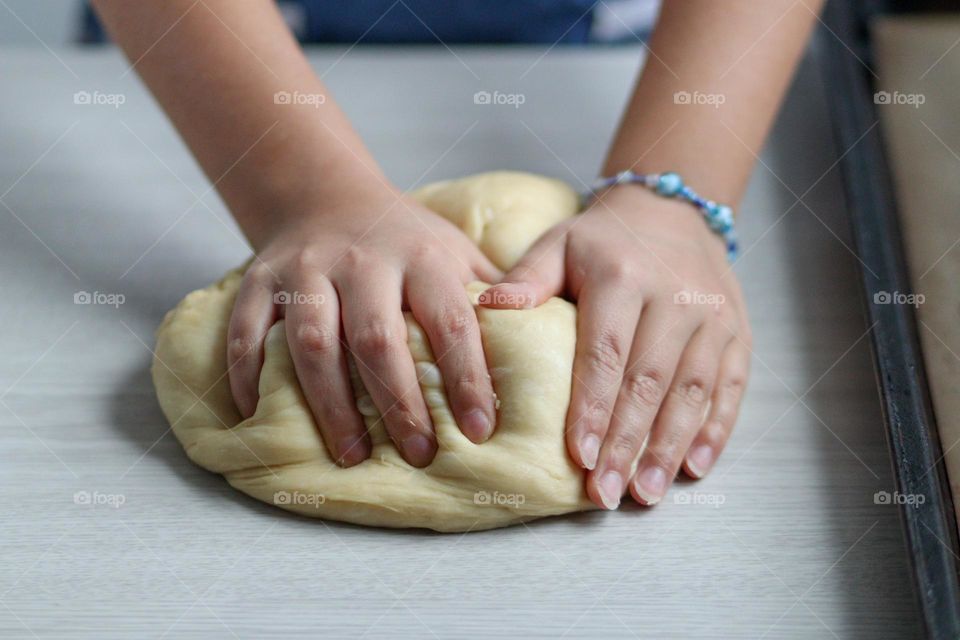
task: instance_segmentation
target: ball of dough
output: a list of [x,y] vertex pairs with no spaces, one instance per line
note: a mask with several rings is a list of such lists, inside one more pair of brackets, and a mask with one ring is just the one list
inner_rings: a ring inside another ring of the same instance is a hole
[[[497,430],[486,443],[475,445],[462,434],[453,419],[433,355],[420,327],[406,314],[408,341],[437,434],[438,452],[432,464],[420,470],[409,465],[398,455],[355,372],[352,383],[374,445],[371,458],[350,468],[339,468],[328,453],[299,386],[280,319],[267,333],[256,414],[243,421],[233,402],[227,376],[226,334],[243,269],[230,272],[220,282],[190,294],[166,316],[158,331],[152,374],[161,407],[191,460],[204,468],[223,475],[233,487],[260,500],[305,515],[373,526],[427,528],[446,532],[491,529],[535,518],[593,508],[584,491],[584,472],[569,459],[564,438],[565,417],[569,402],[576,333],[576,308],[558,297],[533,310],[496,310],[476,307],[485,351],[499,404]],[[424,204],[458,225],[501,268],[508,269],[545,230],[578,212],[579,198],[567,184],[547,178],[516,172],[495,172],[429,185],[412,194]],[[476,282],[468,287],[473,299],[485,286]]]

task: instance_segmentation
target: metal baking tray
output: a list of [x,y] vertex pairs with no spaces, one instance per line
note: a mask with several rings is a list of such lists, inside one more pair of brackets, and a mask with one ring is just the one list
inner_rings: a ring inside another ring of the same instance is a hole
[[957,532],[957,523],[930,396],[913,308],[909,305],[873,304],[875,294],[885,291],[909,291],[911,287],[900,235],[898,213],[884,148],[881,127],[868,128],[879,119],[873,99],[872,50],[868,24],[877,14],[946,9],[960,10],[960,2],[831,0],[825,9],[821,37],[823,74],[827,85],[833,126],[839,149],[848,150],[840,161],[855,247],[862,262],[860,274],[866,314],[870,326],[874,367],[879,389],[897,492],[927,496],[922,504],[900,505],[899,510],[924,633],[928,638],[957,640],[960,636],[960,547]]

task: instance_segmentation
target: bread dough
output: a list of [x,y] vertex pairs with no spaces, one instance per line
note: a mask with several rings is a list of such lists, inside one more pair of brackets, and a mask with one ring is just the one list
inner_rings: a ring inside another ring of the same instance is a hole
[[[356,394],[374,445],[370,459],[348,469],[337,466],[328,453],[299,386],[281,319],[267,333],[256,414],[243,421],[233,402],[227,376],[226,334],[243,268],[228,273],[220,282],[188,295],[164,320],[159,329],[152,373],[161,407],[191,460],[204,468],[223,475],[233,487],[260,500],[305,515],[374,526],[427,528],[446,532],[490,529],[540,517],[593,508],[584,491],[584,472],[570,461],[564,439],[565,416],[569,402],[575,344],[576,308],[558,297],[533,310],[495,310],[476,307],[483,343],[499,405],[497,430],[485,444],[477,445],[466,439],[454,422],[429,345],[418,325],[406,314],[408,341],[437,434],[438,452],[432,463],[422,470],[406,464],[392,444],[358,378],[354,375]],[[579,197],[569,186],[552,179],[515,172],[494,172],[430,185],[412,193],[419,201],[458,225],[501,268],[508,269],[546,229],[578,212]],[[474,298],[485,287],[476,282],[468,287]]]

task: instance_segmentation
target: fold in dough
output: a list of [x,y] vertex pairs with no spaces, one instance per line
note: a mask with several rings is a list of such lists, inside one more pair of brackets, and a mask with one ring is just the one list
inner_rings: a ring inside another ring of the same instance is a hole
[[[286,341],[282,319],[268,331],[256,413],[243,421],[233,403],[227,377],[226,336],[230,315],[243,270],[237,268],[216,284],[192,293],[168,313],[158,331],[152,373],[160,404],[190,459],[204,468],[223,475],[233,487],[255,498],[304,515],[373,526],[427,528],[446,532],[490,529],[540,517],[593,508],[583,489],[584,473],[568,458],[564,436],[565,416],[569,402],[575,344],[576,308],[558,297],[533,310],[494,310],[477,307],[483,343],[499,405],[497,430],[488,442],[477,446],[464,437],[453,420],[430,348],[420,328],[407,313],[408,341],[437,433],[439,448],[435,460],[423,470],[410,466],[398,455],[355,375],[354,382],[360,407],[375,445],[370,459],[350,468],[339,468],[327,452],[299,386]],[[578,212],[579,197],[568,185],[548,178],[513,172],[494,172],[425,186],[412,195],[459,226],[501,268],[508,269],[545,230]],[[476,282],[468,287],[473,299],[484,286]]]

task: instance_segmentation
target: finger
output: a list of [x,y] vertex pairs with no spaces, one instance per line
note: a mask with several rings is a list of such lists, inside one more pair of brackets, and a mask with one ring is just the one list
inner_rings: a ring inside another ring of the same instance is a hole
[[246,419],[254,414],[258,400],[258,384],[264,356],[264,341],[266,334],[276,319],[276,309],[273,298],[277,283],[269,269],[261,263],[256,263],[249,268],[242,278],[229,322],[227,338],[227,360],[229,384],[234,401],[241,415]]
[[640,319],[614,409],[610,427],[602,446],[596,468],[591,472],[587,482],[587,492],[597,505],[609,509],[616,509],[632,473],[632,469],[672,380],[680,358],[699,321],[688,314],[677,314],[669,305],[653,303],[646,308]]
[[493,387],[486,365],[476,313],[462,284],[452,274],[443,278],[441,268],[421,269],[409,276],[407,297],[412,313],[426,333],[440,370],[455,419],[464,434],[472,441],[479,444],[487,440],[493,432],[496,416]]
[[481,250],[457,228],[453,240],[445,238],[441,240],[442,250],[435,247],[423,247],[423,259],[439,253],[442,257],[454,258],[455,263],[449,263],[449,260],[442,265],[445,271],[449,271],[448,264],[455,264],[459,267],[462,284],[466,284],[479,280],[490,283],[499,282],[504,274]]
[[484,282],[491,283],[500,282],[504,276],[504,272],[495,265],[480,251],[473,247],[472,253],[474,254],[471,260],[469,260],[470,267],[476,278]]
[[676,475],[684,457],[703,422],[705,411],[716,380],[723,338],[713,331],[702,327],[693,337],[683,354],[666,397],[653,426],[648,443],[641,458],[631,484],[631,493],[639,503],[651,506],[657,504],[665,494]]
[[309,274],[296,283],[296,295],[286,301],[285,312],[287,337],[298,380],[329,452],[340,465],[348,467],[367,459],[371,453],[372,445],[362,418],[358,410],[350,384],[346,353],[340,339],[340,311],[336,292],[329,280],[319,274]]
[[746,344],[735,337],[726,347],[721,358],[720,366],[707,417],[699,431],[686,456],[684,464],[684,471],[693,478],[702,478],[712,467],[728,441],[738,415],[745,388],[750,366],[750,351]]
[[567,417],[566,437],[568,450],[573,460],[588,471],[596,467],[602,441],[606,435],[642,307],[641,296],[630,291],[628,284],[613,278],[588,280],[582,287],[578,301],[577,344],[574,363],[571,401]]
[[489,288],[479,296],[480,305],[496,308],[533,308],[560,292],[563,286],[566,243],[566,224],[552,229],[535,242],[514,267],[505,275],[500,283]]
[[434,457],[437,445],[430,418],[418,383],[413,360],[406,343],[406,328],[401,309],[402,299],[400,273],[371,273],[361,266],[342,284],[338,283],[344,327],[350,351],[353,355],[361,378],[381,416],[387,432],[406,461],[417,467],[426,466]]

